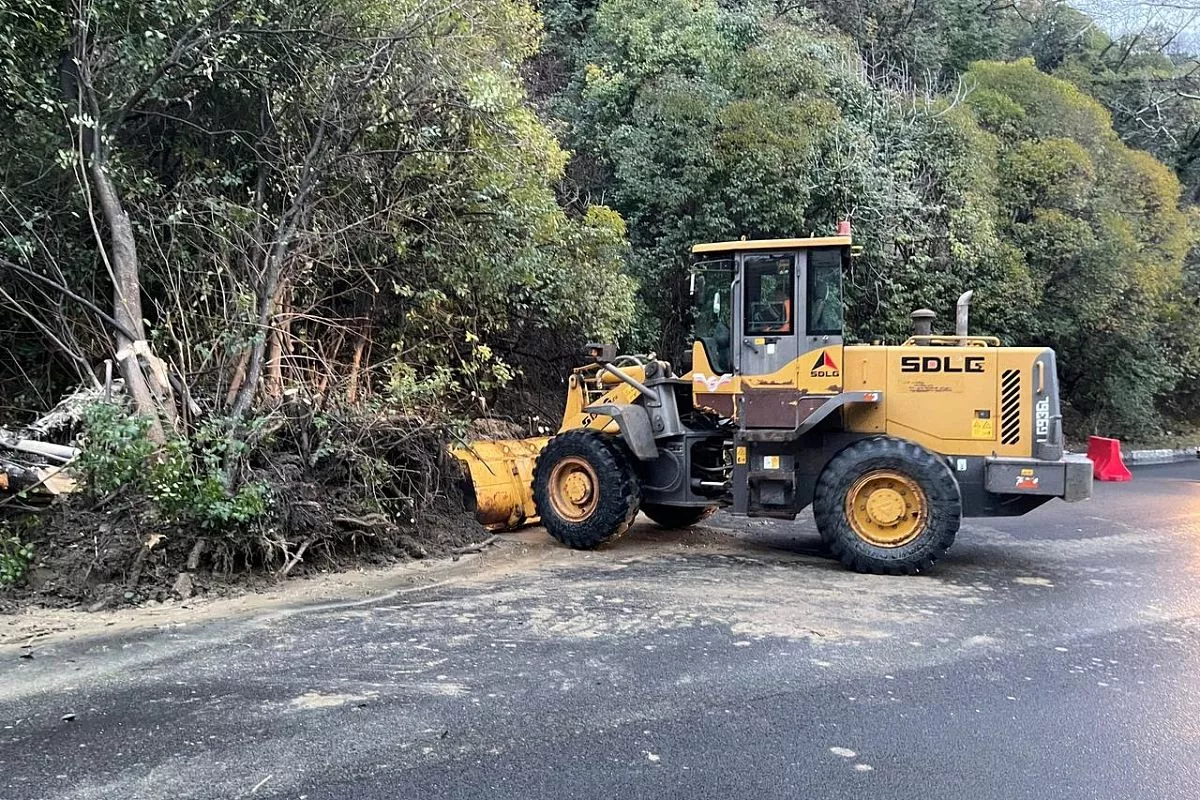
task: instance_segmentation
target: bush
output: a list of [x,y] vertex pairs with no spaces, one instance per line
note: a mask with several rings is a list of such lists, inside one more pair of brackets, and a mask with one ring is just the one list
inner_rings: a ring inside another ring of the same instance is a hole
[[98,403],[84,411],[82,452],[75,465],[87,494],[96,499],[110,499],[115,494],[128,493],[146,499],[160,522],[171,524],[191,524],[215,532],[240,532],[264,516],[271,502],[267,484],[254,480],[238,484],[237,477],[248,449],[247,443],[218,421],[201,425],[189,440],[174,435],[161,447],[148,438],[149,422],[132,414],[120,404]]
[[12,535],[5,538],[0,538],[0,588],[9,587],[18,583],[24,576],[34,557],[34,549],[32,544],[24,543],[18,535]]

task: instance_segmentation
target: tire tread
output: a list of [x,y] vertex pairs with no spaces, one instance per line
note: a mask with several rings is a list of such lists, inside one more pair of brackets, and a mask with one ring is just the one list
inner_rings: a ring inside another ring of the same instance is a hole
[[[915,574],[929,569],[945,554],[954,541],[961,522],[961,495],[957,481],[943,458],[912,442],[891,437],[875,437],[854,443],[837,454],[826,466],[818,480],[813,505],[813,513],[822,541],[844,565],[858,572],[881,574]],[[864,541],[855,534],[845,515],[845,496],[856,479],[869,471],[888,468],[903,472],[916,480],[926,494],[930,507],[930,522],[926,530],[914,541],[896,548],[882,548]]]
[[[591,550],[616,540],[630,528],[638,513],[640,505],[640,486],[627,454],[612,435],[586,429],[576,429],[557,435],[551,440],[535,462],[533,477],[534,500],[543,525],[553,538],[574,549]],[[596,511],[585,520],[574,522],[559,517],[554,511],[549,499],[549,477],[555,463],[563,457],[570,455],[586,458],[596,471],[599,484],[600,499]]]

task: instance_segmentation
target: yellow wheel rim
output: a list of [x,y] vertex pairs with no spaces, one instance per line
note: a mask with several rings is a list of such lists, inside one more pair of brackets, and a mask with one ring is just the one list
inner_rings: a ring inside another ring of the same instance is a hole
[[846,498],[846,516],[854,532],[862,539],[876,546],[893,548],[907,544],[917,538],[924,529],[928,518],[928,503],[925,493],[917,483],[904,474],[890,470],[877,470],[862,476],[851,487]]
[[554,466],[549,479],[550,501],[558,515],[572,522],[578,522],[586,519],[594,512],[599,500],[599,481],[593,466],[582,458],[571,456],[561,460]]

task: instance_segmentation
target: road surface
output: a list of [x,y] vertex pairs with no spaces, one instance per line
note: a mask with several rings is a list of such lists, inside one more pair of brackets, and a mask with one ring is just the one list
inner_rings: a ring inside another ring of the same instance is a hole
[[529,531],[438,583],[365,600],[265,609],[253,615],[42,644],[30,660],[0,649],[0,798],[555,798],[970,798],[1197,798],[1200,787],[1200,463],[1140,469],[1132,484],[1097,484],[1097,497],[1083,505],[1052,504],[1022,519],[968,521],[948,559],[929,575],[909,578],[853,575],[819,556],[810,517],[793,524],[718,518],[709,529],[665,535],[646,524],[603,553],[575,553],[551,545],[541,531]]

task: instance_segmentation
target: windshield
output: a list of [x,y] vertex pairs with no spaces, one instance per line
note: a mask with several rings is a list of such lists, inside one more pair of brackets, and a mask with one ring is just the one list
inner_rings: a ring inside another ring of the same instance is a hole
[[731,288],[733,273],[733,261],[727,259],[700,263],[694,265],[692,295],[695,338],[701,342],[711,366],[718,374],[732,371],[730,347],[732,321]]

